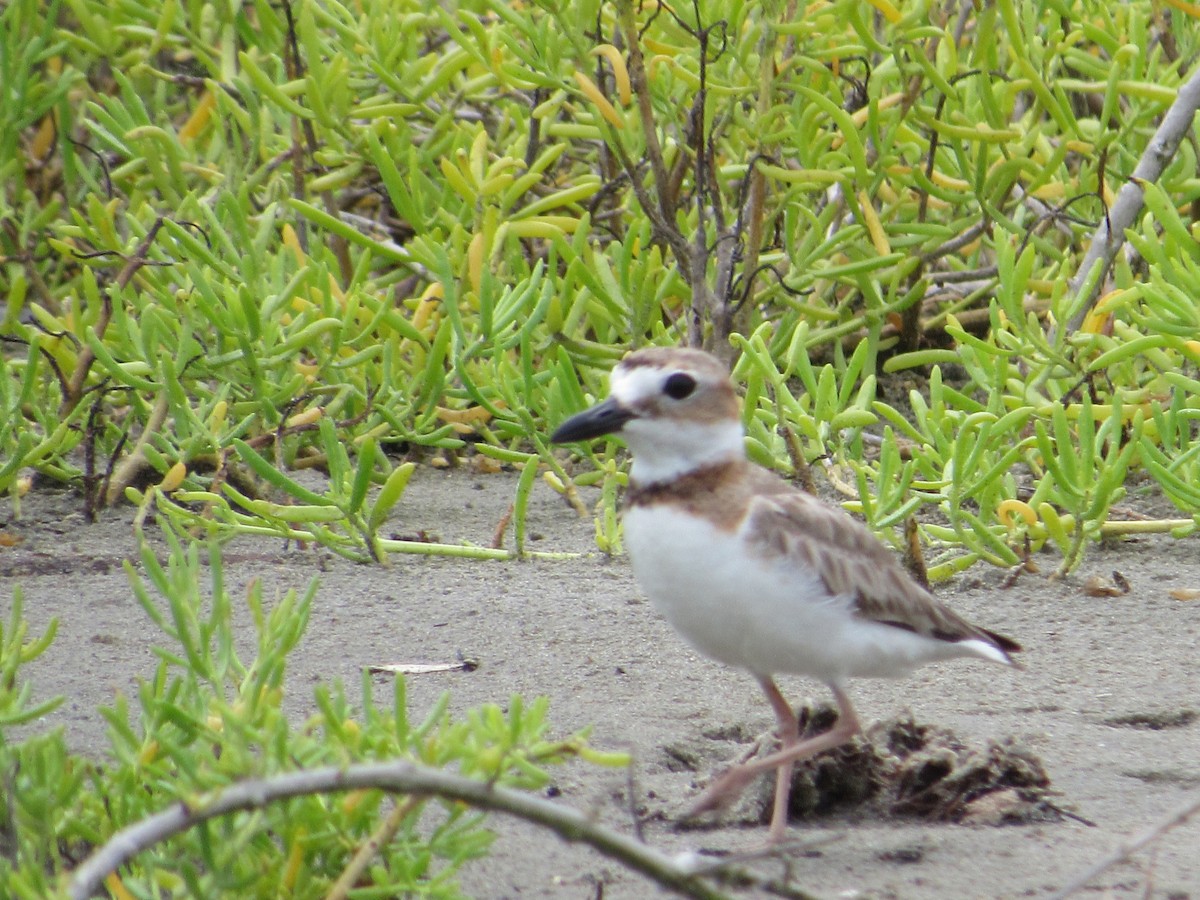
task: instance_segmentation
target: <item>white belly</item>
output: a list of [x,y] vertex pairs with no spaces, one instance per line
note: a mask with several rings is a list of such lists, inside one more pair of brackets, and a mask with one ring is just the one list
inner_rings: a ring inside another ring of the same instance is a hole
[[753,556],[739,533],[726,532],[664,504],[629,509],[624,517],[625,541],[638,582],[651,601],[690,644],[709,657],[763,676],[778,673],[804,674],[832,682],[855,676],[890,676],[903,674],[920,663],[961,654],[953,646],[855,616],[852,597],[831,596],[817,574],[787,561]]

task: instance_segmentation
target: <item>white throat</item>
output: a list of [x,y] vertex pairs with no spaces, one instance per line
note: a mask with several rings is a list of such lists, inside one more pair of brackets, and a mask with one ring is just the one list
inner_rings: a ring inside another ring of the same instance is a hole
[[739,461],[745,457],[743,430],[740,422],[729,420],[709,422],[656,419],[632,419],[621,431],[633,456],[630,477],[640,485],[668,482],[700,469],[722,463]]

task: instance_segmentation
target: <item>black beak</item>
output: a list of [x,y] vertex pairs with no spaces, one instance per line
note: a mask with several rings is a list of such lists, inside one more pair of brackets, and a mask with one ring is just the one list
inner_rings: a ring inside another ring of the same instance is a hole
[[565,443],[591,439],[620,431],[624,424],[635,417],[634,413],[621,405],[612,397],[570,418],[561,424],[550,437],[551,443]]

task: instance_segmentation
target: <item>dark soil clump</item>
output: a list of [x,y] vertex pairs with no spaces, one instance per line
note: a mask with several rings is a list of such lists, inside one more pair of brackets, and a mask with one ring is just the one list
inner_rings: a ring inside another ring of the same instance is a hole
[[[848,745],[797,765],[793,778],[791,813],[797,820],[861,809],[879,814],[935,821],[998,825],[1056,821],[1062,815],[1050,801],[1050,779],[1038,757],[1012,740],[990,743],[985,747],[969,747],[950,730],[917,723],[910,715],[875,724]],[[804,735],[820,733],[832,725],[837,713],[832,707],[822,706],[800,712]]]

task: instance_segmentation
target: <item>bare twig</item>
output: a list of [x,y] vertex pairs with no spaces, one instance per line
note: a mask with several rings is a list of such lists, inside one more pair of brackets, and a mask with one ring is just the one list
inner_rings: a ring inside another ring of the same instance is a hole
[[108,507],[114,505],[124,494],[126,488],[133,484],[147,462],[145,452],[146,447],[165,422],[169,408],[169,399],[165,387],[157,398],[150,416],[145,424],[132,452],[122,460],[108,482],[103,499],[103,506]]
[[0,254],[0,264],[6,264],[10,262],[18,262],[23,266],[27,282],[42,306],[56,316],[61,314],[62,308],[59,299],[46,283],[38,266],[39,257],[36,253],[36,245],[40,235],[32,234],[27,237],[26,246],[22,247],[22,233],[14,219],[7,216],[0,218],[0,229],[19,252],[10,256]]
[[[654,184],[658,194],[659,208],[665,221],[673,224],[676,204],[666,189],[669,182],[657,130],[643,55],[641,49],[636,19],[636,4],[631,0],[623,0],[617,4],[618,18],[629,56],[629,74],[632,92],[637,101],[639,116],[641,120],[647,158],[651,166]],[[632,179],[635,173],[629,172]]]
[[929,263],[956,252],[982,236],[991,228],[991,220],[985,216],[982,221],[972,226],[962,233],[931,250],[921,254],[922,262]]
[[587,814],[529,794],[404,761],[391,761],[292,772],[237,783],[196,804],[181,803],[121,830],[74,871],[69,891],[72,900],[86,900],[98,891],[106,876],[145,850],[200,823],[235,812],[259,809],[271,803],[299,796],[362,789],[378,789],[413,796],[436,796],[465,803],[478,808],[504,813],[544,826],[566,841],[580,841],[680,895],[705,900],[723,900],[724,896],[667,856],[630,837],[599,825]]
[[[735,233],[740,234],[745,223],[745,232],[743,270],[745,283],[743,297],[749,298],[752,294],[759,267],[759,262],[764,230],[764,212],[767,189],[766,176],[752,159],[747,178],[747,187],[745,201],[741,207]],[[775,51],[777,36],[774,29],[765,26],[758,43],[760,62],[758,74],[758,94],[756,102],[756,112],[764,122],[769,114],[774,97],[774,86],[776,66]],[[768,152],[760,141],[757,154],[764,155]],[[734,301],[731,295],[727,301]]]
[[[715,32],[721,36],[717,57],[726,50],[725,21],[703,26],[698,5],[693,7],[697,23],[693,26],[667,7],[661,7],[699,42],[699,84],[692,105],[687,124],[689,154],[682,154],[668,171],[659,139],[633,0],[621,0],[617,5],[619,27],[628,53],[628,66],[631,89],[636,101],[645,143],[645,161],[649,166],[656,202],[652,200],[640,177],[641,160],[635,164],[615,133],[610,131],[608,145],[628,176],[635,196],[651,223],[654,240],[671,249],[679,272],[693,293],[687,327],[689,345],[706,347],[726,357],[734,307],[729,291],[739,254],[736,236],[725,227],[724,211],[713,177],[714,172],[712,134],[706,134],[707,76],[710,40]],[[689,159],[693,170],[693,189],[697,220],[691,240],[684,235],[676,221],[680,205],[679,186]],[[708,280],[708,270],[716,257],[713,283]],[[705,324],[712,326],[706,336]]]
[[[312,121],[292,116],[293,143],[292,150],[294,196],[302,199],[305,195],[305,146],[310,157],[315,157],[319,147]],[[289,81],[304,77],[304,63],[300,52],[293,9],[290,0],[281,4],[287,23],[287,32],[284,47],[283,59]],[[325,238],[337,259],[342,283],[348,285],[352,279],[354,268],[349,255],[348,243],[343,236],[333,233]],[[330,190],[322,190],[320,196],[326,212],[335,218],[339,211]],[[296,224],[297,232],[302,248],[309,253],[305,221],[301,218]],[[304,140],[299,139],[302,131]]]
[[512,521],[515,510],[515,501],[510,503],[508,509],[498,522],[493,532],[492,542],[490,546],[494,549],[499,549],[503,548],[504,542],[504,537]]
[[[81,349],[60,408],[60,415],[65,416],[77,406],[84,393],[84,383],[96,358],[90,346],[84,344]],[[118,289],[126,287],[138,271],[150,262],[146,255],[156,238],[165,221],[164,217],[157,217],[145,236],[128,259],[116,279],[115,284]],[[103,306],[94,328],[98,340],[102,340],[111,321],[113,309],[111,293],[105,290],[102,294]]]
[[357,885],[359,879],[371,861],[392,839],[403,822],[421,803],[421,798],[412,797],[405,801],[396,804],[385,820],[359,849],[327,894],[325,900],[346,900],[351,889]]
[[1180,89],[1129,179],[1122,187],[1108,215],[1097,227],[1087,252],[1069,286],[1070,292],[1076,296],[1076,310],[1067,323],[1068,333],[1080,328],[1095,302],[1113,259],[1124,242],[1124,232],[1131,226],[1142,207],[1144,194],[1143,183],[1156,181],[1166,166],[1174,157],[1183,137],[1190,131],[1195,114],[1200,105],[1200,67],[1196,68],[1188,80]]
[[1192,816],[1200,811],[1200,795],[1193,798],[1166,817],[1128,840],[1121,843],[1106,856],[1077,876],[1063,888],[1052,896],[1049,900],[1061,900],[1081,890],[1095,877],[1111,867],[1127,860],[1135,853],[1159,838],[1169,830],[1184,823]]
[[959,271],[941,271],[928,274],[928,279],[931,283],[938,284],[965,283],[997,278],[998,272],[998,265],[990,265],[979,269]]

